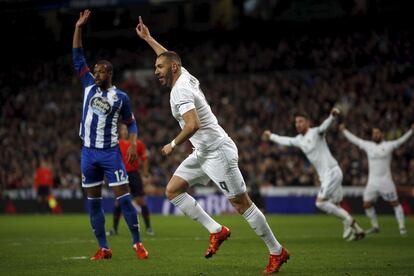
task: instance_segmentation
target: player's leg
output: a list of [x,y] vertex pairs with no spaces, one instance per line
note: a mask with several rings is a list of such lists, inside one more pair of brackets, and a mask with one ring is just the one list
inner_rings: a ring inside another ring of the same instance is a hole
[[139,207],[140,205],[141,210],[141,214],[143,218],[146,230],[146,233],[151,236],[155,234],[151,226],[150,213],[149,209],[145,201],[145,197],[143,196],[138,196],[134,198],[134,200]]
[[376,233],[378,233],[380,230],[379,224],[376,212],[374,205],[377,199],[378,195],[378,189],[372,184],[368,182],[363,194],[363,205],[365,212],[366,215],[369,219],[371,224],[371,228],[366,231],[367,234]]
[[403,209],[399,201],[397,200],[393,201],[391,201],[390,204],[393,207],[396,219],[398,223],[399,229],[401,235],[406,235],[407,233],[407,231],[405,225],[405,217]]
[[[186,192],[189,187],[189,183],[183,177],[187,176],[188,177],[194,176],[197,173],[194,171],[190,172],[185,169],[189,162],[188,163],[188,157],[177,169],[175,173],[167,185],[166,190],[166,195],[170,202],[183,213],[201,224],[211,233],[216,233],[221,232],[222,226],[209,216],[201,207],[193,197]],[[183,176],[176,175],[177,173]]]
[[138,218],[136,209],[133,205],[128,184],[128,178],[119,148],[116,148],[106,151],[104,159],[103,157],[101,163],[103,168],[110,187],[111,187],[121,208],[121,211],[130,231],[132,237],[133,247],[139,259],[144,259],[148,257],[148,253],[143,246],[140,236]]
[[332,169],[325,175],[324,180],[321,184],[321,188],[319,192],[316,200],[316,204],[317,208],[327,213],[335,216],[342,220],[344,227],[343,238],[346,239],[352,236],[352,238],[355,231],[357,234],[356,238],[359,239],[363,238],[364,233],[361,227],[356,223],[354,219],[346,210],[342,208],[339,204],[342,200],[343,195],[342,192],[342,186],[341,186],[343,177],[341,169],[338,167]]
[[101,186],[103,182],[103,171],[99,168],[94,166],[93,163],[95,158],[94,149],[83,148],[81,156],[82,185],[86,192],[89,210],[90,221],[94,234],[98,242],[100,248],[92,258],[91,256],[91,260],[98,260],[111,258],[112,253],[108,246],[105,233],[105,218],[102,203]]
[[202,162],[202,169],[206,172],[235,208],[245,219],[258,236],[262,239],[270,252],[269,263],[264,272],[266,274],[277,272],[283,263],[289,259],[289,254],[276,239],[263,214],[251,200],[246,191],[246,186],[242,175],[238,166],[238,154],[236,145],[230,140],[224,144],[214,152],[199,156],[199,158]]
[[405,217],[403,209],[398,199],[398,196],[395,187],[394,183],[384,183],[381,187],[381,195],[384,200],[385,201],[389,202],[389,204],[393,207],[395,215],[395,217],[398,223],[399,229],[401,235],[406,235],[407,233],[405,225]]
[[109,233],[109,235],[117,235],[118,233],[119,223],[121,216],[122,213],[120,204],[119,204],[118,200],[115,200],[114,204],[113,215],[113,226]]
[[150,214],[147,204],[146,206],[144,195],[145,195],[143,185],[142,179],[139,173],[137,172],[130,172],[129,174],[128,172],[129,180],[129,185],[134,202],[140,207],[146,230],[147,235],[154,235],[154,232],[151,227],[150,218]]

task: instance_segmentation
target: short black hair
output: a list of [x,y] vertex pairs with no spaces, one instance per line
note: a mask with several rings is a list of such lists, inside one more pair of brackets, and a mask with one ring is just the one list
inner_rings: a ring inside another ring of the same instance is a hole
[[157,58],[164,56],[165,57],[169,60],[172,61],[176,62],[180,67],[181,65],[181,59],[179,55],[176,52],[172,51],[165,51],[157,56]]
[[99,60],[96,64],[96,65],[101,64],[99,65],[104,65],[106,68],[106,70],[112,73],[113,73],[113,67],[112,63],[106,60]]
[[297,111],[299,112],[295,112],[294,115],[295,119],[297,117],[302,117],[308,120],[310,120],[310,118],[309,114],[303,111]]

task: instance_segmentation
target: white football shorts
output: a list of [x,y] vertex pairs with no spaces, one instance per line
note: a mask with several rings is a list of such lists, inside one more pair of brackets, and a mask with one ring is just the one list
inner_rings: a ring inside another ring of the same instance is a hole
[[339,166],[337,166],[327,171],[324,177],[324,181],[321,183],[321,187],[318,193],[318,197],[329,201],[335,204],[339,204],[342,201],[343,197],[342,185],[343,175],[341,170]]
[[246,186],[243,178],[238,166],[238,151],[234,142],[229,138],[220,146],[216,150],[204,151],[200,151],[196,149],[183,161],[177,169],[174,174],[182,178],[188,182],[190,186],[198,184],[206,185],[211,179],[227,198],[233,198],[237,195],[246,191]]
[[398,197],[396,189],[394,184],[392,180],[391,181],[387,180],[385,180],[371,181],[373,180],[369,181],[364,191],[363,197],[363,201],[366,202],[376,202],[376,201],[380,195],[383,199],[383,200],[388,202],[397,201]]

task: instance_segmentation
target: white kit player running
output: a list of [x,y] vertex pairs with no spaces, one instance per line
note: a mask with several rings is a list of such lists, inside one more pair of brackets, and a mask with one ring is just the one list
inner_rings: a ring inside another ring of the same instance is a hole
[[374,205],[379,195],[394,208],[395,216],[398,222],[399,230],[401,235],[406,235],[405,219],[403,210],[398,198],[394,182],[393,181],[391,171],[392,152],[399,147],[409,139],[413,135],[414,123],[411,127],[411,129],[398,139],[391,141],[384,141],[384,133],[378,128],[372,128],[372,141],[369,141],[358,138],[345,128],[345,125],[341,124],[340,129],[348,140],[366,152],[368,160],[369,172],[367,185],[364,191],[363,198],[363,205],[367,216],[370,220],[372,228],[366,231],[366,233],[379,233],[379,226],[377,216],[375,210]]
[[207,184],[211,179],[224,194],[239,213],[244,217],[251,227],[267,246],[270,254],[268,264],[263,273],[267,274],[276,273],[289,258],[289,253],[276,239],[263,214],[251,200],[246,191],[246,186],[238,166],[238,151],[236,145],[219,124],[199,86],[199,81],[181,66],[181,59],[175,52],[169,51],[157,42],[151,35],[147,27],[139,16],[139,23],[136,29],[138,36],[148,43],[156,53],[157,57],[155,67],[155,73],[162,86],[171,87],[170,102],[172,114],[178,122],[182,130],[173,140],[162,148],[162,154],[167,156],[171,154],[176,147],[189,139],[195,149],[179,166],[167,185],[165,194],[172,203],[185,214],[203,225],[210,233],[210,244],[205,255],[207,259],[215,254],[219,247],[230,235],[230,230],[225,226],[219,224],[205,212],[192,196],[186,192],[190,186],[198,183]]
[[359,240],[365,237],[364,231],[359,226],[350,214],[339,205],[343,198],[342,185],[343,174],[337,162],[333,157],[329,149],[326,141],[325,134],[334,121],[335,117],[339,115],[339,109],[333,108],[329,117],[318,127],[310,127],[310,120],[308,115],[304,113],[299,113],[295,115],[295,125],[298,135],[294,137],[287,137],[274,134],[269,130],[264,131],[263,136],[263,140],[270,140],[284,146],[292,146],[300,148],[317,171],[321,183],[321,187],[316,200],[316,206],[322,211],[340,218],[343,222],[344,227],[343,238],[347,240]]

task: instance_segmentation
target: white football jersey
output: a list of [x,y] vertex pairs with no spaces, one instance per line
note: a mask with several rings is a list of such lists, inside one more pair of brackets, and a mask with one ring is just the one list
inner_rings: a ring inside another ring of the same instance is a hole
[[197,150],[211,150],[215,149],[224,142],[224,141],[228,136],[224,129],[219,125],[216,117],[212,112],[210,107],[202,91],[199,86],[200,82],[183,67],[181,67],[181,74],[172,88],[170,95],[170,103],[172,115],[178,121],[181,128],[183,128],[185,124],[182,115],[190,110],[195,109],[200,119],[200,127],[190,139],[190,141]]
[[384,182],[393,183],[392,179],[391,168],[392,153],[396,149],[402,144],[409,139],[412,134],[413,130],[410,130],[397,140],[391,141],[383,141],[380,143],[376,143],[372,141],[363,140],[357,137],[347,130],[344,130],[344,134],[347,139],[358,147],[366,152],[368,160],[369,172],[368,181],[368,185],[379,185]]
[[305,135],[300,134],[294,137],[286,137],[273,134],[270,136],[270,140],[279,144],[287,146],[294,146],[300,148],[306,156],[310,162],[315,168],[319,176],[321,182],[323,182],[325,178],[326,173],[331,169],[339,165],[338,163],[333,157],[326,142],[325,133],[328,128],[332,123],[334,119],[331,115],[321,126],[317,127],[311,128],[307,131]]

